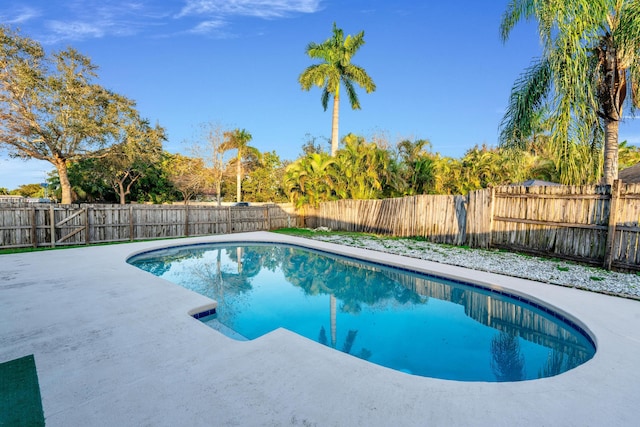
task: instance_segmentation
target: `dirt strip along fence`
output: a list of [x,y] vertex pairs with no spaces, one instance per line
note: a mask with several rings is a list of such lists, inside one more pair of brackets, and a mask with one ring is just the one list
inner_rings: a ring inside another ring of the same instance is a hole
[[272,205],[241,207],[228,207],[188,205],[25,205],[6,204],[0,206],[0,248],[47,247],[178,237],[197,236],[277,229],[284,227],[295,227],[301,225],[293,207],[288,205]]
[[432,242],[483,248],[498,248],[571,260],[624,270],[640,270],[640,184],[625,184],[617,180],[613,186],[502,186],[472,192],[465,196],[424,195],[380,200],[345,200],[321,203],[318,209],[310,209],[305,212],[305,225],[310,228],[325,227],[336,230],[371,233],[401,237],[422,237]]

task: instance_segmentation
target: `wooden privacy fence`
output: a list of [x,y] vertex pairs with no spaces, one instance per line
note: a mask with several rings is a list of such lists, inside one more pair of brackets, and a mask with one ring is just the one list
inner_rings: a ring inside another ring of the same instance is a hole
[[466,196],[425,195],[381,200],[346,200],[322,203],[318,208],[306,212],[306,225],[313,228],[322,226],[337,230],[365,232],[403,237],[420,236],[434,242],[483,248],[500,248],[567,259],[621,269],[640,270],[640,184],[626,184],[616,181],[613,186],[503,186],[471,192]]
[[466,226],[466,196],[429,195],[377,200],[343,200],[321,203],[318,210],[310,209],[306,215],[306,225],[311,228],[316,228],[322,226],[336,230],[370,233],[403,237],[414,236],[420,236],[429,237],[432,242],[460,245],[465,243],[464,239]]
[[193,205],[31,205],[13,206],[5,205],[0,208],[0,248],[40,247],[141,240],[161,238],[195,236],[265,230],[298,226],[298,216],[291,206],[273,205],[242,207],[217,207]]

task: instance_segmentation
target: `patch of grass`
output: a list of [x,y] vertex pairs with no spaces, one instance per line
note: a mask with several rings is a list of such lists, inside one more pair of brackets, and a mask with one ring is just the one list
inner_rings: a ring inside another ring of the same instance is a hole
[[188,236],[182,236],[178,237],[173,237],[150,239],[145,239],[130,241],[126,241],[104,242],[74,245],[60,245],[53,247],[48,246],[35,248],[31,247],[16,248],[0,249],[0,255],[9,254],[14,254],[32,252],[37,252],[66,249],[79,248],[85,248],[95,246],[103,246],[124,244],[136,242],[143,242],[154,241],[171,240],[189,238]]
[[310,229],[296,228],[280,228],[282,229],[272,230],[272,232],[282,234],[298,236],[302,237],[306,237],[313,236],[316,232]]
[[31,247],[16,248],[0,249],[0,255],[11,254],[25,253],[32,252],[38,252],[56,250],[76,248],[86,247],[91,246],[95,246],[111,244],[118,244],[124,242],[114,242],[112,243],[107,243],[84,245],[64,245],[53,247],[39,247],[35,248]]
[[385,239],[382,237],[374,234],[368,233],[353,232],[339,231],[315,231],[311,229],[305,228],[280,228],[282,229],[271,230],[271,232],[277,233],[297,236],[302,237],[312,237],[316,235],[333,235],[356,238],[362,238]]
[[604,281],[605,279],[601,277],[595,276],[589,276],[590,280],[595,281]]
[[[532,259],[537,257],[531,256],[533,255],[517,252],[516,255],[527,259]],[[501,249],[500,252],[509,253],[511,252],[503,249]]]
[[560,271],[565,271],[563,272],[569,271],[569,267],[557,265],[557,269]]
[[[401,239],[403,240],[407,240],[419,242],[429,242],[429,239],[423,236],[410,236],[412,237],[406,237]],[[398,240],[400,240],[399,238]]]

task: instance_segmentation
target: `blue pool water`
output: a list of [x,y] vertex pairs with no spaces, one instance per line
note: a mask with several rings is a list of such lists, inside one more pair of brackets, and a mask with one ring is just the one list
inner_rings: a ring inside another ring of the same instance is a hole
[[593,357],[595,349],[590,339],[573,325],[543,307],[535,306],[483,288],[289,245],[252,244],[218,244],[178,247],[138,255],[129,260],[131,264],[218,301],[217,313],[200,320],[217,329],[222,325],[232,330],[231,336],[255,339],[279,327],[285,328],[335,349],[386,367],[420,376],[467,381],[517,381],[553,376],[578,366]]

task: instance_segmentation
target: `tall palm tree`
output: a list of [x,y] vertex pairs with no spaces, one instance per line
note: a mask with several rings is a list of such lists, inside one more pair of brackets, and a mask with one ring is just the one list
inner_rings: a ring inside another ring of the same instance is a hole
[[237,202],[241,202],[241,184],[243,172],[243,161],[249,154],[258,155],[259,153],[256,148],[248,145],[248,144],[252,139],[252,135],[244,129],[235,129],[235,130],[226,134],[227,140],[225,145],[225,149],[237,149],[236,164],[236,178]]
[[[539,33],[543,46],[543,54],[514,84],[507,110],[501,125],[501,143],[507,145],[516,144],[531,134],[536,112],[548,105],[553,117],[551,138],[562,152],[558,157],[570,160],[576,145],[590,146],[594,154],[604,150],[603,184],[611,184],[618,176],[618,141],[619,123],[623,118],[623,108],[628,105],[632,110],[638,105],[637,88],[640,83],[640,50],[637,45],[640,38],[640,2],[636,0],[567,0],[561,1],[511,0],[503,17],[501,25],[501,37],[506,41],[511,31],[520,20],[537,19]],[[575,169],[585,168],[582,163],[576,161],[567,167]],[[600,167],[600,161],[594,161],[592,167]]]
[[325,111],[327,110],[329,98],[333,95],[333,105],[331,151],[331,155],[335,156],[339,145],[338,128],[339,104],[341,83],[344,85],[353,110],[361,108],[354,84],[364,88],[367,93],[375,91],[376,87],[373,81],[363,68],[351,63],[352,58],[364,43],[364,30],[354,36],[349,35],[345,37],[342,29],[337,28],[334,22],[331,37],[319,45],[311,41],[305,51],[310,58],[323,60],[321,63],[310,65],[299,77],[299,82],[304,90],[308,90],[314,85],[323,88],[321,101]]

